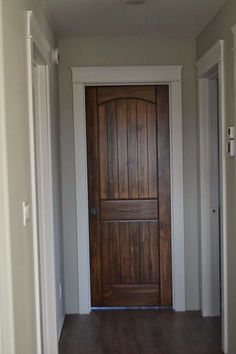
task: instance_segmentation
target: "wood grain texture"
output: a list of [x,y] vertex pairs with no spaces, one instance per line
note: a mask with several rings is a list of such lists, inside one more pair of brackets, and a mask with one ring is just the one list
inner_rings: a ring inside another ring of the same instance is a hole
[[131,261],[130,246],[130,240],[129,223],[119,223],[119,228],[120,246],[121,276],[121,282],[124,286],[124,288],[128,286],[125,284],[130,284],[131,280],[131,265],[132,259]]
[[151,198],[155,198],[159,195],[157,190],[158,186],[157,179],[157,144],[157,123],[155,106],[154,105],[148,104],[146,108],[147,108],[147,130],[148,142],[147,146],[148,154],[148,175],[149,181],[148,179],[149,189],[149,197]]
[[100,169],[101,199],[118,199],[141,198],[158,198],[157,188],[157,133],[156,112],[155,105],[147,101],[135,99],[118,99],[99,106],[99,135]]
[[131,260],[130,269],[130,273],[131,283],[138,283],[140,280],[140,248],[139,229],[140,231],[139,223],[130,223],[129,228],[130,249],[130,256]]
[[149,275],[149,279],[150,283],[159,283],[160,278],[159,269],[160,256],[159,255],[159,241],[160,243],[159,236],[159,223],[155,222],[150,222],[149,225],[150,250]]
[[[116,284],[123,285],[123,290],[126,285],[134,284],[139,285],[155,284],[159,290],[159,269],[158,265],[159,257],[159,246],[158,223],[157,221],[144,222],[140,221],[138,222],[102,222],[101,227],[101,237],[103,261],[102,263],[103,285]],[[156,305],[160,305],[159,297],[156,297]],[[145,306],[145,299],[142,305]]]
[[127,149],[128,145],[127,134],[127,129],[126,100],[118,100],[116,104],[117,104],[117,120],[118,150],[118,169],[119,177],[118,175],[119,185],[119,197],[122,199],[127,199],[128,197],[128,160]]
[[129,175],[128,182],[128,198],[139,198],[138,191],[138,150],[137,127],[137,104],[136,100],[127,99],[127,130],[128,152],[128,177]]
[[156,285],[145,284],[141,285],[133,285],[131,284],[127,285],[121,284],[123,285],[119,285],[105,285],[103,292],[104,306],[117,306],[117,302],[122,306],[127,307],[138,306],[155,306],[159,301],[159,287]]
[[[100,256],[101,252],[100,227],[100,220],[99,205],[100,201],[99,184],[98,162],[99,158],[98,143],[98,136],[97,92],[95,88],[90,87],[86,89],[86,97],[87,103],[86,107],[87,127],[87,142],[88,164],[88,179],[89,201],[89,209],[95,207],[98,209],[97,215],[90,215],[89,221],[90,241],[91,274],[93,274],[93,281],[91,284],[91,292],[94,306],[99,305],[102,300],[102,288],[101,265],[101,260]],[[99,116],[103,117],[104,115]]]
[[136,98],[148,101],[155,103],[156,99],[155,98],[155,90],[153,90],[153,86],[145,86],[141,85],[143,86],[110,86],[99,87],[98,90],[98,104],[104,103],[112,100],[126,97],[127,98],[132,98],[136,99]]
[[[137,101],[137,123],[138,145],[138,165],[139,187],[139,193],[138,191],[139,198],[147,198],[149,195],[149,187],[148,164],[148,140],[147,129],[146,102],[142,101]],[[154,157],[156,160],[156,155]]]
[[86,90],[89,192],[89,207],[97,207],[97,214],[90,213],[91,274],[92,294],[92,306],[99,306],[145,306],[172,306],[171,277],[171,241],[170,218],[170,177],[169,154],[169,125],[168,86],[109,87],[90,88]]
[[161,302],[162,306],[170,306],[172,303],[172,281],[171,258],[171,221],[170,176],[170,149],[169,126],[169,87],[164,85],[156,87],[157,98],[158,146],[158,173],[159,195],[159,209],[160,255],[160,274]]
[[119,283],[121,282],[122,270],[122,261],[121,256],[122,252],[120,235],[120,231],[119,224],[117,225],[116,223],[112,223],[106,227],[109,227],[110,247],[110,269],[108,269],[108,271],[110,270],[110,283]]
[[[108,188],[109,192],[108,199],[116,199],[120,198],[119,193],[119,181],[118,158],[118,148],[117,125],[117,111],[116,102],[112,101],[107,103],[106,108],[106,112],[107,134],[107,144],[108,166]],[[103,137],[101,135],[100,139],[101,141]]]
[[175,313],[170,311],[142,310],[134,310],[130,311],[94,311],[89,316],[69,315],[66,316],[59,344],[59,353],[62,354],[191,354],[224,354],[221,350],[221,322],[219,318],[202,318],[200,312]]
[[[107,126],[105,110],[105,106],[99,106],[98,109],[98,117],[96,117],[97,120],[99,116],[98,126],[99,128],[98,134],[99,148],[99,160],[98,158],[97,162],[99,165],[99,172],[98,170],[98,166],[96,173],[100,174],[100,195],[102,199],[106,199],[107,198],[109,194],[108,179],[108,162],[107,139]],[[90,106],[90,102],[89,97],[86,96],[86,107]],[[87,139],[89,139],[89,134],[90,134],[88,129],[87,132]],[[89,89],[87,87],[87,93]],[[90,151],[92,150],[90,147]],[[89,156],[88,154],[88,158],[89,160]],[[88,116],[87,119],[88,121]],[[89,145],[88,148],[89,150]]]
[[118,220],[122,221],[127,220],[154,220],[158,219],[158,200],[144,200],[138,199],[140,200],[117,200],[101,201],[101,220],[111,221]]

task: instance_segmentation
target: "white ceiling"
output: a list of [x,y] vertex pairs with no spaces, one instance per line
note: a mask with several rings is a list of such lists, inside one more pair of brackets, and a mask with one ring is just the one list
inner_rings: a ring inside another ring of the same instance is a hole
[[177,37],[196,37],[222,6],[226,0],[147,0],[145,4],[135,6],[126,4],[120,0],[42,0],[46,5],[50,12],[58,35],[68,36],[87,35],[145,35],[150,34]]

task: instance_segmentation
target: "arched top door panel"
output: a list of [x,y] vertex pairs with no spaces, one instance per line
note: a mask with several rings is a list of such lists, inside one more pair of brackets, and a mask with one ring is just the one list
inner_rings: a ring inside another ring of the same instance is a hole
[[98,104],[107,103],[105,102],[111,101],[115,99],[130,98],[148,101],[154,104],[155,104],[156,100],[156,97],[155,86],[151,86],[147,85],[145,86],[107,86],[99,87],[98,90]]

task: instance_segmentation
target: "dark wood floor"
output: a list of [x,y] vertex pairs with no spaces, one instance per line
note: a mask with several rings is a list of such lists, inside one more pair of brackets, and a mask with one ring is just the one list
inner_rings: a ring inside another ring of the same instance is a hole
[[199,313],[192,312],[176,314],[172,312],[149,310],[131,310],[127,311],[104,311],[94,312],[90,315],[84,316],[78,316],[72,315],[66,316],[60,342],[60,354],[221,354],[220,323],[219,319],[212,318],[202,319]]

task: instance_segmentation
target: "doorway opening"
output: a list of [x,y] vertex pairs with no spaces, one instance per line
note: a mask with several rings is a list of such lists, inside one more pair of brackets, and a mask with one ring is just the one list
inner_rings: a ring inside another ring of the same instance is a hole
[[[41,338],[42,342],[42,347],[45,353],[51,350],[57,342],[53,341],[57,339],[56,330],[55,285],[55,278],[53,283],[51,283],[55,275],[54,276],[55,268],[54,257],[51,259],[53,248],[53,216],[52,193],[53,184],[50,157],[51,156],[49,135],[50,133],[48,109],[49,96],[48,77],[48,70],[46,65],[34,54],[34,58],[37,57],[38,61],[34,60],[33,73],[33,89],[34,97],[33,101],[34,115],[35,156],[36,192],[37,231],[38,245],[39,282],[41,329],[42,334]],[[49,326],[51,329],[51,334],[48,330]],[[34,48],[34,53],[37,52],[36,48]],[[51,282],[50,290],[48,284]]]
[[226,142],[225,135],[226,131],[225,122],[225,87],[224,64],[224,41],[220,40],[197,62],[199,89],[199,131],[200,171],[200,213],[201,235],[201,312],[204,317],[214,317],[221,316],[222,324],[222,348],[224,352],[228,352],[228,314],[227,291],[227,223],[226,196]]
[[26,13],[27,27],[27,53],[28,87],[29,121],[30,143],[31,180],[32,208],[32,217],[34,256],[34,277],[35,299],[36,323],[37,345],[37,354],[46,353],[58,353],[57,328],[56,299],[54,236],[53,199],[52,156],[50,102],[51,104],[50,85],[51,48],[44,36],[31,11]]

